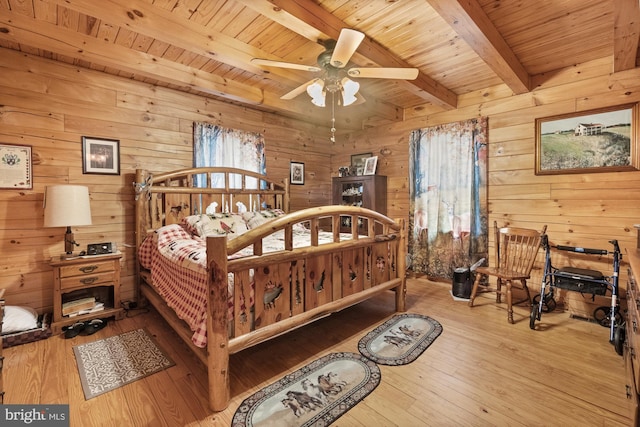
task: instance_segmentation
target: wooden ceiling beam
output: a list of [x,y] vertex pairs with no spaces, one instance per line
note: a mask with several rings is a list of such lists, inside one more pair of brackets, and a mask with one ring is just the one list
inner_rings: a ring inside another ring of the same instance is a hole
[[434,9],[456,32],[517,95],[530,91],[530,76],[506,42],[476,0],[426,0]]
[[[49,0],[58,5],[99,19],[106,23],[118,26],[203,56],[210,58],[215,61],[258,75],[265,75],[265,70],[251,63],[251,59],[255,57],[277,60],[282,60],[255,47],[186,19],[179,19],[179,15],[140,0],[102,0],[98,2],[91,0]],[[305,81],[299,74],[287,69],[274,69],[269,70],[270,74],[279,76],[284,84],[299,85]]]
[[[176,15],[163,9],[154,7],[139,0],[104,0],[96,3],[92,0],[51,0],[59,5],[90,16],[100,17],[104,22],[122,27],[198,54],[210,57],[217,61],[258,75],[265,74],[264,70],[250,63],[251,58],[257,57],[280,60],[276,57],[254,47],[185,19],[181,22],[176,22]],[[324,122],[324,114],[318,114],[317,108],[308,102],[290,100],[284,101],[279,98],[280,94],[274,94],[264,92],[260,104],[271,112],[280,112],[288,116],[319,123]],[[289,70],[277,68],[269,69],[270,75],[277,75],[282,83],[296,85],[303,83],[307,78]],[[354,112],[351,116],[351,122],[348,126],[353,129],[361,129],[364,117],[363,113]],[[318,30],[308,27],[305,34],[321,37]],[[384,109],[384,117],[398,117],[394,110]],[[152,78],[164,81],[168,80],[157,75]],[[252,86],[239,86],[250,88],[249,92],[258,90]],[[197,69],[193,73],[203,73]],[[347,127],[347,123],[342,123],[342,127]],[[212,93],[208,90],[201,90],[206,93]],[[133,69],[132,73],[141,74]],[[214,74],[206,74],[214,78]],[[189,85],[186,81],[182,85]]]
[[130,49],[70,30],[14,13],[9,12],[0,16],[0,38],[16,43],[34,47],[68,57],[122,70],[126,72],[184,87],[190,87],[201,92],[250,104],[259,105],[265,100],[261,89],[228,80],[212,74],[142,52]]
[[613,72],[618,72],[635,68],[640,36],[640,8],[637,0],[613,0],[614,14],[614,51]]
[[[242,0],[243,4],[261,13],[269,10],[269,18],[313,41],[318,43],[317,34],[312,30],[316,29],[325,38],[337,39],[342,28],[350,28],[348,25],[314,2],[309,0]],[[456,108],[458,95],[421,72],[416,80],[398,82],[406,89],[428,101],[447,110]],[[366,37],[358,48],[358,53],[369,61],[382,67],[399,67],[404,68],[412,66],[394,55],[370,37]]]

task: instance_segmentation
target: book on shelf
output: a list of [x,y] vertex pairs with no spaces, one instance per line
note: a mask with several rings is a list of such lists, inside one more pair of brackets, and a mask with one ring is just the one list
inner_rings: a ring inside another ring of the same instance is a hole
[[69,315],[72,313],[78,312],[84,310],[91,309],[95,307],[96,303],[95,297],[87,297],[65,302],[62,305],[62,315],[65,316]]
[[97,302],[93,308],[87,309],[82,310],[75,312],[69,314],[68,317],[76,317],[76,316],[88,314],[104,311],[105,309],[104,303],[100,302]]

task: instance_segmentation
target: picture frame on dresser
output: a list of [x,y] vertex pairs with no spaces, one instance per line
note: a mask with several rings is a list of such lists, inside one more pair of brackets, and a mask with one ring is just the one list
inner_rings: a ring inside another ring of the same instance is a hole
[[364,167],[363,175],[375,175],[377,166],[377,162],[378,158],[377,156],[373,156],[366,159]]
[[369,152],[370,153],[363,153],[351,155],[351,166],[357,176],[362,175],[365,167],[366,159],[371,157],[373,153]]

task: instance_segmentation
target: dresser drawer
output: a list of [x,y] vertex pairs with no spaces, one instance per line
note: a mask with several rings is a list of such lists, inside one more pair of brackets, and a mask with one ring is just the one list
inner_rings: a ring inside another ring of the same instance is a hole
[[640,316],[636,305],[633,300],[628,300],[629,304],[628,305],[626,327],[626,342],[629,352],[629,358],[632,365],[635,382],[640,384]]
[[115,275],[114,271],[105,271],[107,272],[87,274],[80,276],[75,276],[63,278],[60,281],[60,287],[62,290],[82,287],[93,286],[103,283],[107,283],[112,284],[115,280]]
[[636,426],[638,421],[638,413],[639,409],[638,400],[638,392],[633,373],[633,364],[631,360],[631,355],[628,348],[625,348],[624,357],[626,376],[625,392],[626,394],[630,417],[632,421],[631,425]]
[[76,265],[72,265],[60,267],[60,275],[61,279],[69,277],[79,276],[86,275],[94,275],[98,273],[113,271],[115,270],[114,263],[113,261],[103,261],[101,262],[97,262],[85,263]]

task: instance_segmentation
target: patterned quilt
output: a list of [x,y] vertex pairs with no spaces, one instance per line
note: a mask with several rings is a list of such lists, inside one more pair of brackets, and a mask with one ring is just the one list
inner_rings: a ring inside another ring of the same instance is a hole
[[[206,248],[205,239],[190,234],[180,224],[173,224],[161,228],[147,238],[139,248],[139,261],[143,267],[150,270],[154,287],[181,319],[185,320],[193,332],[192,341],[198,347],[206,347],[207,276],[206,271]],[[263,239],[263,253],[284,249],[284,234],[282,230]],[[294,248],[310,246],[310,232],[300,227],[293,230]],[[233,275],[229,273],[229,319],[233,319]],[[332,233],[322,231],[319,235],[320,244],[333,242]],[[230,258],[236,258],[252,255],[252,247],[247,247]],[[340,239],[351,239],[350,234],[343,234]],[[253,290],[250,296],[250,304],[253,304]]]

